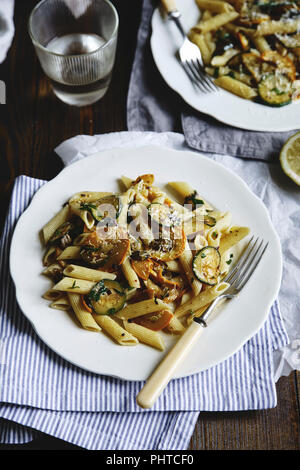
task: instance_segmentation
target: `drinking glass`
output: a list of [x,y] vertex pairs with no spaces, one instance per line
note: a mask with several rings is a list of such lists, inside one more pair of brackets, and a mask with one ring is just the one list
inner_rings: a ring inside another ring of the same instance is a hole
[[115,57],[119,21],[116,9],[108,0],[41,0],[33,10],[29,19],[29,32],[42,68],[51,81],[54,93],[64,102],[71,105],[80,106],[90,105],[104,96],[110,83]]

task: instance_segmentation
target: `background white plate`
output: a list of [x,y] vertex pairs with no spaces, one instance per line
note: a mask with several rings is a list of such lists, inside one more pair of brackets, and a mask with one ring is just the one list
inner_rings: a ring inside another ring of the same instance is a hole
[[[50,286],[49,280],[41,274],[43,249],[40,244],[39,233],[41,228],[59,209],[66,200],[76,192],[88,190],[119,191],[118,178],[122,175],[134,177],[144,173],[154,173],[157,185],[163,186],[169,181],[186,180],[209,201],[222,210],[231,210],[234,216],[234,221],[250,227],[252,232],[269,241],[270,245],[255,273],[248,283],[238,299],[228,302],[210,323],[187,360],[178,373],[178,377],[196,373],[218,363],[234,353],[261,327],[278,292],[281,278],[281,255],[280,244],[265,207],[257,197],[253,195],[242,180],[224,167],[205,157],[195,153],[152,146],[135,149],[116,149],[103,152],[81,160],[66,168],[55,178],[37,192],[28,208],[18,221],[12,241],[10,256],[11,273],[15,283],[18,303],[40,337],[47,345],[67,360],[83,368],[96,373],[114,376],[129,380],[145,380],[164,354],[142,344],[135,347],[121,347],[103,334],[85,331],[78,326],[71,315],[48,307],[48,302],[40,297]],[[168,348],[175,339],[165,334]]]
[[[151,47],[154,60],[162,76],[169,86],[173,89],[191,106],[197,110],[212,116],[223,123],[244,129],[258,131],[269,131],[274,132],[294,130],[300,128],[300,107],[295,103],[278,108],[269,107],[243,99],[221,89],[216,93],[203,93],[195,88],[177,59],[176,53],[182,42],[181,36],[173,22],[168,20],[161,10],[155,9],[152,20],[152,28]],[[182,23],[186,32],[197,23],[199,16],[199,10],[194,0],[176,0],[177,6],[182,13]]]

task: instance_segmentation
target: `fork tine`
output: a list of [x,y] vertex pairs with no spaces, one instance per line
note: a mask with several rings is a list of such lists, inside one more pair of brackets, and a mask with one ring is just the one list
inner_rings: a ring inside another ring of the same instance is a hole
[[263,241],[262,241],[252,258],[251,262],[249,262],[244,273],[243,273],[241,278],[238,278],[237,282],[238,284],[239,285],[235,286],[239,290],[243,288],[250,278],[255,270],[259,263],[269,244],[268,241],[264,246],[262,251],[259,256],[255,261],[256,256],[258,253],[263,243]]
[[199,79],[194,78],[194,76],[185,62],[181,61],[183,62],[181,62],[184,69],[190,79],[195,86],[197,86],[203,93],[203,91],[206,92],[206,88],[204,88],[199,80]]
[[230,279],[229,281],[231,285],[239,278],[244,271],[250,257],[259,240],[259,238],[257,237],[254,243],[250,248],[246,256],[243,258],[242,263],[241,263],[239,268]]
[[201,75],[203,79],[210,87],[211,91],[217,91],[218,89],[217,87],[209,75],[207,75],[205,71],[198,58],[196,58],[194,62],[194,65]]
[[210,85],[207,81],[201,69],[198,69],[198,68],[193,61],[194,60],[191,60],[187,61],[190,67],[193,71],[195,76],[196,76],[198,81],[200,80],[203,85],[204,87],[205,85],[206,90],[210,92],[212,91],[212,89]]
[[224,282],[229,282],[237,272],[240,268],[245,259],[247,259],[247,257],[251,252],[253,248],[257,242],[258,238],[256,240],[254,244],[252,246],[251,244],[253,240],[254,236],[254,234],[250,239],[245,248],[238,262],[235,266],[228,274],[223,281]]
[[186,66],[188,67],[196,82],[201,84],[201,85],[205,91],[210,91],[210,89],[205,81],[201,79],[199,74],[197,70],[193,66],[190,61],[186,61]]
[[238,282],[241,280],[246,273],[253,260],[261,246],[263,242],[263,239],[260,243],[253,255],[253,251],[259,239],[260,238],[257,238],[244,262],[240,269],[231,280],[230,282],[232,286],[237,287]]

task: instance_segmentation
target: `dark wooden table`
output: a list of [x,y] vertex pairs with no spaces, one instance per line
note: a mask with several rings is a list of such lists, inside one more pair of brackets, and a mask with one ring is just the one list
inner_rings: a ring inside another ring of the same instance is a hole
[[[52,93],[48,82],[40,68],[27,33],[27,21],[29,13],[38,0],[16,0],[15,15],[15,25],[16,31],[13,43],[6,60],[0,67],[0,79],[5,81],[7,88],[7,105],[0,105],[0,156],[1,160],[0,173],[0,192],[1,226],[5,217],[13,183],[16,176],[23,174],[42,179],[49,180],[58,174],[63,165],[53,150],[60,142],[78,134],[95,134],[126,130],[126,101],[131,68],[136,44],[136,35],[140,17],[141,4],[139,0],[113,0],[118,10],[120,18],[119,42],[115,67],[111,85],[105,97],[94,106],[83,108],[68,107],[56,99]],[[277,384],[278,404],[275,409],[263,411],[231,412],[214,413],[210,412],[201,413],[190,443],[190,449],[211,450],[300,450],[300,374],[292,372],[290,376],[281,378]],[[39,439],[22,446],[0,446],[0,449],[78,449],[77,447],[42,434]]]

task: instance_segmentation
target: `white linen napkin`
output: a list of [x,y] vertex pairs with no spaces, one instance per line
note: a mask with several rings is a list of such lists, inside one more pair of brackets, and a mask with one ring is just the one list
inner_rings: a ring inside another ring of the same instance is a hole
[[0,63],[2,63],[5,59],[12,42],[14,34],[14,24],[13,20],[14,6],[14,0],[1,0],[0,5]]
[[[279,301],[282,315],[290,341],[289,345],[276,350],[274,354],[275,382],[283,375],[288,375],[293,370],[300,370],[300,323],[299,319],[300,301],[300,239],[299,235],[300,225],[300,208],[299,204],[300,190],[294,183],[289,181],[283,174],[279,165],[272,165],[256,161],[234,158],[226,155],[210,154],[204,154],[207,158],[211,158],[237,173],[247,184],[252,191],[263,201],[269,210],[270,215],[281,241],[284,262],[282,284],[279,296]],[[64,142],[56,148],[56,152],[61,158],[64,164],[68,165],[80,159],[100,151],[119,146],[136,147],[143,145],[158,145],[170,147],[181,150],[192,150],[187,145],[183,135],[171,132],[156,133],[152,132],[120,132],[93,136],[79,135]]]

